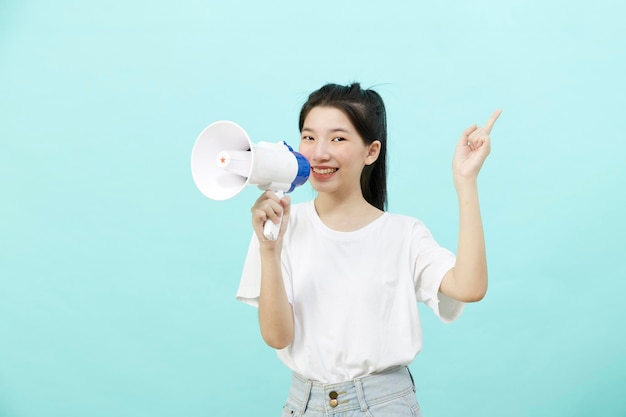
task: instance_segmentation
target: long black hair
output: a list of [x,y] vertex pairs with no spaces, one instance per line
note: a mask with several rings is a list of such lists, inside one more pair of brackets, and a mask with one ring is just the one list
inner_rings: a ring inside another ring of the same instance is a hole
[[377,140],[382,144],[378,158],[373,164],[365,166],[361,174],[361,189],[364,197],[370,204],[384,211],[387,204],[386,161],[387,133],[386,110],[381,96],[375,90],[362,88],[358,82],[346,86],[335,84],[328,84],[310,94],[300,113],[299,122],[299,130],[302,131],[305,119],[310,111],[315,107],[324,106],[337,108],[345,114],[362,138],[365,144],[368,145]]

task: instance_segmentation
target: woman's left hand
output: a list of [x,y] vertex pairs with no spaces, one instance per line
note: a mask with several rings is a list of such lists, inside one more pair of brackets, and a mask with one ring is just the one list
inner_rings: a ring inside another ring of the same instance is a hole
[[478,127],[474,124],[463,132],[459,141],[457,144],[455,153],[453,159],[453,174],[455,181],[462,180],[475,180],[485,160],[490,152],[490,133],[495,123],[502,111],[497,109],[483,127]]

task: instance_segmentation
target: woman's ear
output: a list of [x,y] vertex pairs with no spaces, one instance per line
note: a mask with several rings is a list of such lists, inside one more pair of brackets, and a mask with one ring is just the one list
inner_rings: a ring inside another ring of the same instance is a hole
[[380,141],[377,140],[372,142],[372,143],[368,145],[368,153],[365,162],[366,165],[370,165],[374,163],[378,158],[380,154],[381,147],[382,145]]

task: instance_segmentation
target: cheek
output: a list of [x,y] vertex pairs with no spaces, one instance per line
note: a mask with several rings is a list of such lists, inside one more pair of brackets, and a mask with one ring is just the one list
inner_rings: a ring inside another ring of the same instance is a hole
[[304,145],[301,143],[299,148],[298,151],[301,154],[308,160],[310,160],[311,154],[311,148],[310,146]]

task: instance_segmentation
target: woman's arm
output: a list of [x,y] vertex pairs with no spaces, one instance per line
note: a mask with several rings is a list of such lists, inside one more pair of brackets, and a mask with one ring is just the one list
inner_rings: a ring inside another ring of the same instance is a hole
[[480,128],[474,125],[464,131],[457,145],[453,161],[453,176],[459,204],[459,233],[456,264],[445,276],[440,287],[440,292],[459,301],[468,302],[480,301],[486,294],[488,283],[487,265],[484,235],[479,204],[477,177],[482,166],[490,151],[490,131],[501,113],[499,109],[491,117],[484,127]]
[[[252,208],[252,222],[256,235],[259,240],[261,261],[261,284],[258,313],[261,333],[263,338],[268,345],[276,349],[286,348],[293,340],[294,328],[293,311],[285,292],[282,273],[281,262],[282,241],[288,223],[290,206],[290,201],[289,197],[278,198],[273,192],[266,192],[260,197]],[[279,221],[281,214],[283,219],[277,241],[268,241],[263,235],[263,227],[266,221]]]

